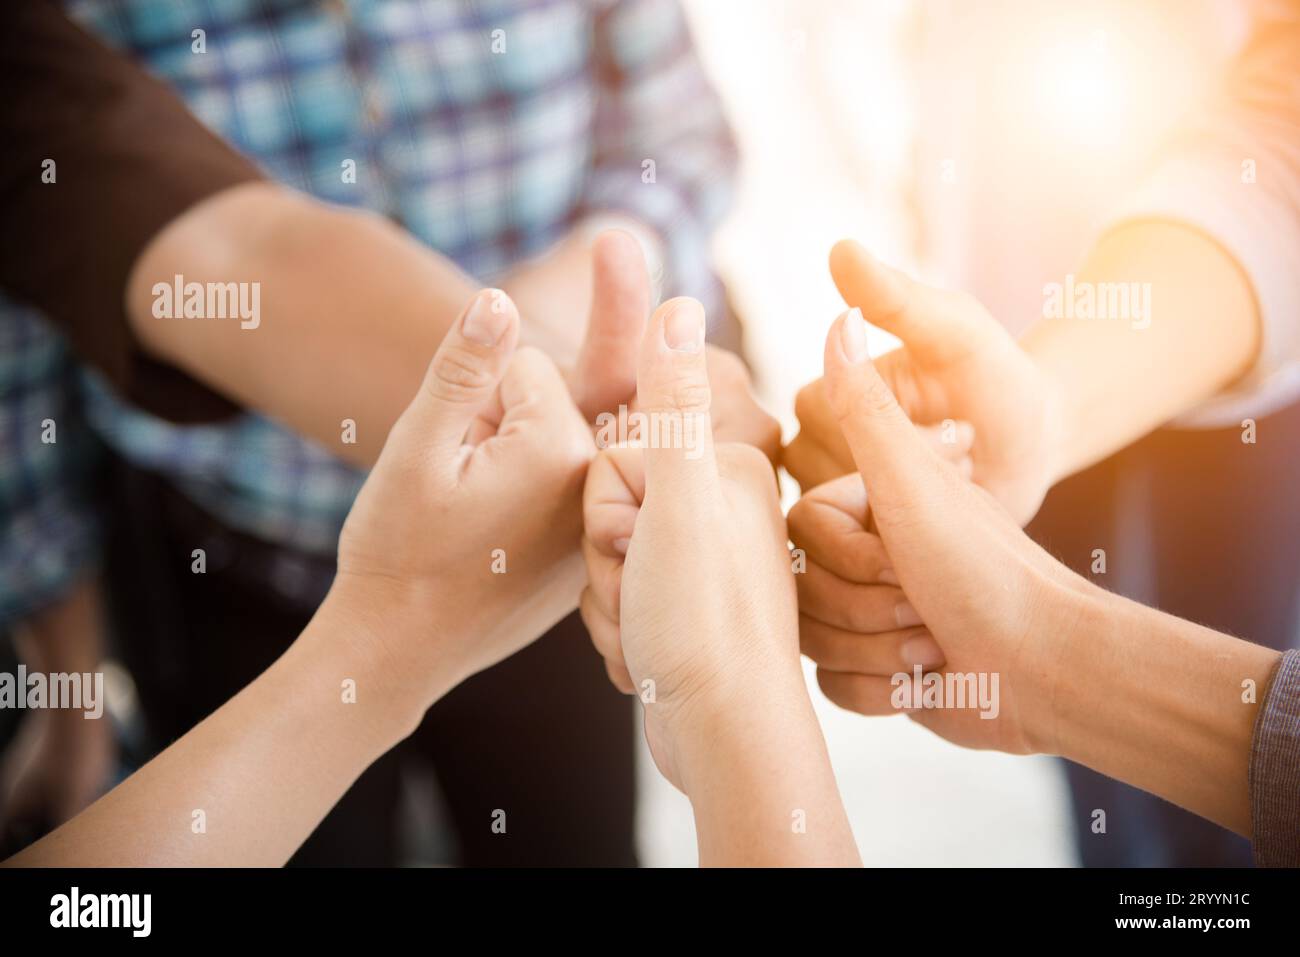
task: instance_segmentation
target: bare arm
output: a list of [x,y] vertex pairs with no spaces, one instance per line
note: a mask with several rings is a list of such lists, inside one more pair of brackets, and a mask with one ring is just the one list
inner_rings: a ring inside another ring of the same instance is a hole
[[[258,182],[227,189],[187,211],[159,233],[136,260],[126,294],[130,323],[147,350],[235,399],[272,416],[355,464],[372,465],[390,428],[417,387],[429,356],[477,287],[455,265],[424,248],[398,228],[374,214],[325,205],[280,186]],[[178,273],[188,282],[261,282],[261,318],[256,328],[242,328],[238,321],[155,318],[152,288],[157,281],[171,284]],[[342,420],[356,421],[356,444],[342,442]]]
[[1150,315],[1131,318],[1042,318],[1020,342],[1058,392],[1060,416],[1056,424],[1052,453],[1056,481],[1091,465],[1222,391],[1251,367],[1260,349],[1260,319],[1249,281],[1234,260],[1216,242],[1188,227],[1164,222],[1126,225],[1100,239],[1075,280],[1098,290],[1108,284],[1127,284],[1135,297],[1150,289]]
[[[551,362],[531,349],[514,354],[520,318],[507,296],[479,293],[445,338],[356,500],[340,538],[338,572],[327,599],[294,645],[260,677],[162,754],[83,813],[11,860],[14,865],[282,865],[367,765],[412,731],[427,708],[460,681],[516,652],[566,614],[578,590],[581,567],[576,555],[582,479],[593,449],[591,436]],[[494,575],[483,558],[495,548],[509,551],[512,575]],[[472,429],[480,441],[468,449],[463,438]]]
[[1040,750],[1063,755],[1109,776],[1141,788],[1243,835],[1251,836],[1251,809],[1247,775],[1255,720],[1279,653],[1098,590],[1072,630],[1060,638],[1052,684],[1055,707]]
[[[259,678],[133,776],[68,823],[9,860],[9,866],[271,866],[283,864],[366,767],[413,729],[422,712],[420,703],[388,679],[386,668],[369,655],[365,637],[380,623],[331,594],[295,645]],[[355,705],[342,702],[341,677],[354,679],[359,689]]]

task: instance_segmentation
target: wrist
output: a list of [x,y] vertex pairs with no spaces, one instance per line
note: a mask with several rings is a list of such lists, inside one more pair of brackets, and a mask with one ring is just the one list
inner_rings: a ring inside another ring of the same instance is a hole
[[463,668],[453,650],[464,645],[448,632],[450,618],[439,613],[447,604],[428,596],[419,596],[405,583],[340,571],[308,630],[315,644],[342,678],[351,677],[356,682],[358,703],[362,701],[362,685],[369,702],[377,705],[376,718],[399,741],[414,730],[429,707],[464,679]]
[[671,710],[665,709],[664,734],[668,738],[685,793],[695,800],[721,766],[737,772],[779,765],[782,755],[803,750],[812,735],[820,742],[821,735],[801,671],[796,665],[787,673],[754,679],[727,689],[715,689],[686,700]]
[[1093,673],[1097,664],[1096,649],[1113,620],[1116,596],[1061,568],[1064,574],[1042,582],[1030,606],[1040,611],[1041,618],[1027,627],[1029,652],[1017,664],[1015,694],[1023,709],[1020,718],[1025,745],[1029,753],[1067,756],[1073,736],[1073,717],[1092,708],[1106,706],[1097,696],[1099,684]]
[[796,666],[777,683],[765,681],[741,699],[711,702],[712,710],[696,709],[692,726],[682,734],[674,759],[678,782],[691,803],[695,820],[701,866],[861,866],[855,842],[841,801],[825,743],[811,703],[801,668]]
[[1063,634],[1051,709],[1051,751],[1105,775],[1150,792],[1241,833],[1249,833],[1250,818],[1247,779],[1253,732],[1260,696],[1278,656],[1276,651],[1231,637],[1096,589],[1072,633]]

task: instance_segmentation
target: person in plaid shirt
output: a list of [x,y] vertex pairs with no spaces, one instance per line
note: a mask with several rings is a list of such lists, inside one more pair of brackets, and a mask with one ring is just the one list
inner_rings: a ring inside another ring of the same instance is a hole
[[[68,6],[75,19],[170,83],[197,116],[276,179],[327,201],[381,212],[484,284],[503,286],[520,300],[526,323],[537,319],[528,297],[511,288],[510,270],[553,249],[592,220],[637,228],[662,254],[663,292],[699,298],[715,324],[727,321],[721,290],[709,267],[708,239],[730,196],[736,146],[695,55],[681,12],[673,0],[514,2],[153,2],[149,0],[77,0]],[[279,544],[328,555],[361,479],[357,472],[256,415],[195,436],[146,417],[92,383],[96,425],[109,443],[134,463],[174,476],[197,502],[233,527]],[[203,52],[195,53],[194,30],[203,30]]]
[[[601,225],[620,225],[642,240],[663,294],[690,294],[707,304],[713,339],[733,338],[719,285],[708,267],[708,236],[727,204],[735,162],[735,143],[695,56],[681,11],[667,0],[581,3],[171,3],[88,0],[66,5],[73,18],[173,86],[197,116],[276,179],[327,201],[380,213],[479,281],[500,284],[520,303],[532,341],[571,357],[581,339],[582,292],[590,282],[590,238]],[[92,374],[86,384],[93,425],[115,454],[112,485],[118,502],[107,563],[116,623],[155,734],[164,739],[183,731],[273,659],[298,630],[330,583],[334,542],[363,475],[325,448],[252,411],[203,425],[178,425],[146,413]],[[632,709],[608,694],[575,615],[531,650],[471,682],[437,708],[411,746],[433,754],[466,862],[632,863]],[[363,778],[299,856],[302,861],[385,863],[396,853],[391,824],[399,767],[391,756]],[[494,838],[478,819],[503,803],[523,809],[509,841]],[[206,575],[191,575],[188,558],[196,547],[208,557]]]

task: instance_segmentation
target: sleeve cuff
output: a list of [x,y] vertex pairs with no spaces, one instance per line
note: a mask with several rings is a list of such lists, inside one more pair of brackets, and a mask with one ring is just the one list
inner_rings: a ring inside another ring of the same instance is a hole
[[1283,653],[1255,724],[1249,771],[1249,786],[1255,859],[1258,865],[1272,867],[1300,867],[1300,649]]

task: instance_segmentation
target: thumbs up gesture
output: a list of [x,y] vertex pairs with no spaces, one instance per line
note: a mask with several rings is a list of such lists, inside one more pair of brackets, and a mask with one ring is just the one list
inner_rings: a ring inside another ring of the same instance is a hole
[[680,771],[670,741],[680,740],[679,726],[712,724],[697,712],[747,713],[748,680],[763,680],[765,694],[806,702],[799,665],[795,589],[774,474],[766,458],[751,445],[715,442],[711,419],[712,390],[704,347],[704,312],[694,299],[672,299],[653,315],[640,349],[636,403],[643,419],[637,444],[603,450],[593,463],[584,495],[585,553],[590,581],[579,608],[615,685],[646,703],[646,733],[660,769],[681,787]]
[[379,623],[384,646],[374,651],[392,664],[387,671],[409,682],[437,681],[420,692],[426,703],[470,675],[500,661],[529,643],[576,606],[584,577],[580,553],[582,487],[594,446],[592,433],[573,403],[563,378],[549,358],[533,348],[516,349],[520,320],[515,304],[502,291],[480,291],[448,333],[430,363],[420,389],[391,431],[379,458],[349,514],[340,538],[335,590],[350,596]]
[[[1061,434],[1058,390],[1015,339],[974,299],[965,294],[927,287],[878,261],[856,242],[842,241],[832,248],[830,270],[843,299],[870,324],[899,338],[903,346],[880,357],[874,365],[904,411],[941,456],[958,465],[1002,504],[1021,525],[1031,520],[1059,471]],[[854,470],[854,463],[829,401],[825,379],[818,379],[801,389],[795,403],[802,430],[784,451],[783,463],[805,491]]]
[[[603,414],[618,415],[621,408],[636,409],[637,358],[652,303],[651,282],[641,244],[630,232],[611,228],[597,235],[589,248],[575,239],[567,240],[553,255],[523,270],[527,301],[521,301],[524,341],[533,341],[556,360],[566,377],[575,403],[591,424]],[[741,359],[727,351],[707,344],[703,350],[713,393],[712,424],[717,439],[754,445],[775,463],[780,449],[780,424],[760,406],[752,394],[750,376]],[[577,269],[576,261],[589,260],[591,279],[590,310],[583,327],[583,316],[563,312],[563,282],[550,272]]]

